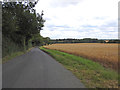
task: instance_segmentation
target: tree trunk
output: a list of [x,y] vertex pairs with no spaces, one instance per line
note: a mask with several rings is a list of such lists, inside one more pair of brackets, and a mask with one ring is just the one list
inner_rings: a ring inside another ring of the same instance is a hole
[[26,41],[24,37],[23,42],[24,51],[26,51]]

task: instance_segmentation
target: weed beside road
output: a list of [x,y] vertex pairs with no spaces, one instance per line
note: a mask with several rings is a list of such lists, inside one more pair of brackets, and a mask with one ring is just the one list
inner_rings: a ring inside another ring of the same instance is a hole
[[21,51],[12,53],[11,54],[6,56],[3,58],[2,59],[2,63],[5,63],[10,60],[18,56],[25,54],[25,53],[30,51],[30,50],[34,47],[30,48],[29,49],[25,51]]
[[113,69],[117,71],[118,69],[118,55],[119,57],[118,52],[118,44],[111,44],[95,43],[74,43],[70,44],[64,43],[66,44],[56,44],[48,45],[44,46],[45,48],[57,50],[71,54],[73,54],[77,56],[83,57],[87,59],[94,60],[92,61],[98,62],[105,67]]
[[86,87],[91,88],[118,88],[118,73],[115,71],[104,67],[98,63],[91,60],[85,59],[78,56],[77,56],[70,54],[55,50],[43,48],[44,47],[40,47],[40,49],[48,53],[49,54],[65,67],[67,69],[71,71],[76,77],[80,79],[80,80]]

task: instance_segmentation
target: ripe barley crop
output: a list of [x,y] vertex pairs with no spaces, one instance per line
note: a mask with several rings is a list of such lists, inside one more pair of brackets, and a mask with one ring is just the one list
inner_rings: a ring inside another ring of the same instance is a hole
[[118,44],[111,44],[95,43],[81,43],[77,44],[54,44],[46,46],[44,46],[45,48],[57,50],[65,52],[79,56],[90,59],[94,61],[98,62],[104,66],[107,67],[117,70],[118,70]]

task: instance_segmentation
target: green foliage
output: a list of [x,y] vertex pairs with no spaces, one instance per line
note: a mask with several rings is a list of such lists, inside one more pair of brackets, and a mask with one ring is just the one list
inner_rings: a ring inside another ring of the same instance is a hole
[[2,63],[5,63],[10,60],[16,57],[24,54],[30,51],[32,48],[29,48],[28,50],[24,52],[25,51],[20,51],[14,52],[8,55],[7,55],[3,58],[2,59]]
[[51,44],[50,38],[49,37],[45,37],[44,39],[43,37],[44,43],[44,45],[48,45]]
[[14,41],[9,38],[5,38],[7,37],[2,36],[2,57],[4,57],[13,53],[13,52],[22,51],[23,51],[23,50],[22,46],[20,46],[14,42],[12,42]]
[[38,46],[41,45],[39,46],[43,45],[43,37],[39,34],[37,34],[33,36],[32,39],[32,43],[34,46]]
[[109,38],[108,42],[105,41],[107,40],[103,39],[89,38],[78,39],[74,39],[70,38],[72,39],[69,38],[67,39],[51,39],[51,43],[115,43],[120,43],[120,40],[116,39],[110,40]]
[[[42,30],[43,25],[45,21],[45,19],[44,21],[42,17],[43,15],[43,10],[41,14],[36,14],[36,10],[34,8],[37,3],[36,1],[35,3],[29,2],[30,3],[24,2],[3,2],[2,5],[2,30],[3,38],[2,36],[3,40],[3,56],[7,56],[6,55],[16,51],[24,50],[28,49],[28,48],[32,47],[32,42],[36,40],[39,44],[41,44],[43,43],[42,36],[38,35],[40,34],[40,30]],[[19,48],[23,48],[21,49],[19,50]],[[37,34],[37,38],[36,36]]]

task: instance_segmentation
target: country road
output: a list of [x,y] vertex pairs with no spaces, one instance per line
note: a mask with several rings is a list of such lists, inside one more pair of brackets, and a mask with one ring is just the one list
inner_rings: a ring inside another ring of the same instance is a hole
[[59,63],[50,56],[42,51],[38,48],[33,48],[32,50],[25,54],[17,57],[12,60],[8,61],[7,63],[3,64],[3,83],[3,88],[85,88],[85,86],[81,83],[79,79],[76,78],[71,72],[67,70]]

